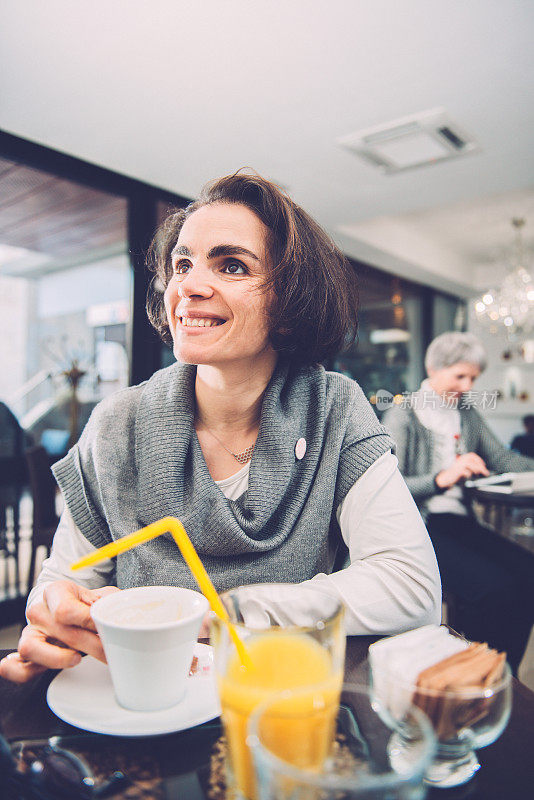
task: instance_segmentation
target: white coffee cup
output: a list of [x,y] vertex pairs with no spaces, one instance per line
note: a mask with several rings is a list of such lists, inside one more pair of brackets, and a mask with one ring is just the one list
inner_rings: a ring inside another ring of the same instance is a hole
[[171,707],[184,698],[194,648],[203,618],[208,609],[208,600],[199,592],[179,587],[149,586],[128,589],[110,594],[96,601],[91,608],[91,614],[102,642],[110,671],[117,702],[125,708],[138,711],[153,711]]

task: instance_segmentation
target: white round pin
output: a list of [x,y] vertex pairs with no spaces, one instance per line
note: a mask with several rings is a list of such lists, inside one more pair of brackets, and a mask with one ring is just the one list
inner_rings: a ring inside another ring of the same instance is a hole
[[307,444],[305,438],[300,438],[297,442],[295,448],[295,455],[298,460],[301,460],[304,456],[306,452]]

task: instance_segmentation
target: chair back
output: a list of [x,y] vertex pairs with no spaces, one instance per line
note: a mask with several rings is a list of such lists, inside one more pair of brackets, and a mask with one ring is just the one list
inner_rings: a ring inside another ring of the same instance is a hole
[[0,505],[12,505],[19,502],[21,492],[27,480],[26,464],[23,453],[26,440],[26,435],[15,416],[10,410],[5,403],[0,401]]
[[35,579],[36,556],[37,550],[40,546],[44,546],[48,555],[50,554],[53,538],[59,522],[55,507],[56,483],[51,471],[49,457],[45,449],[41,445],[26,449],[25,454],[33,503],[33,518],[31,555],[27,581],[28,596]]
[[25,455],[28,468],[30,486],[33,502],[33,518],[34,536],[36,530],[57,526],[58,520],[55,504],[56,490],[57,486],[50,467],[49,457],[45,449],[41,446],[36,446],[26,450]]

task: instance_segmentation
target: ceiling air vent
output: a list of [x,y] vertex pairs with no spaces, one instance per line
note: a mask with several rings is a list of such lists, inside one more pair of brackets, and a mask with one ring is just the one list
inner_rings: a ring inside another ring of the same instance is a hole
[[445,109],[437,108],[372,128],[366,129],[338,139],[338,143],[355,153],[387,174],[391,174],[426,165],[438,163],[461,156],[480,151],[480,145],[456,124],[449,117]]

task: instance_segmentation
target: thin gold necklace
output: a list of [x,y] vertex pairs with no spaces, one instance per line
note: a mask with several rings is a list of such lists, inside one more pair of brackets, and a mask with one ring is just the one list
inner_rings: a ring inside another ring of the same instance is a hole
[[245,464],[251,460],[252,456],[255,446],[255,442],[250,446],[243,451],[239,453],[235,453],[228,448],[226,446],[207,425],[203,423],[204,427],[221,446],[241,464]]

